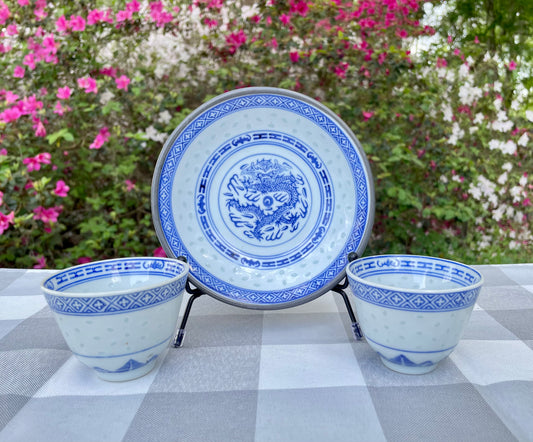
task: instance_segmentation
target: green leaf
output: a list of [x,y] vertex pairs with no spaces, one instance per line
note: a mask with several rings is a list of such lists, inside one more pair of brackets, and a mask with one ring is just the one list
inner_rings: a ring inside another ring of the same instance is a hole
[[51,134],[46,137],[50,145],[55,143],[59,138],[63,138],[67,141],[73,141],[75,137],[71,134],[67,128],[64,128],[60,130]]
[[122,111],[122,106],[119,102],[113,101],[108,101],[102,109],[102,113],[103,115],[107,115],[111,112],[113,111],[118,113]]

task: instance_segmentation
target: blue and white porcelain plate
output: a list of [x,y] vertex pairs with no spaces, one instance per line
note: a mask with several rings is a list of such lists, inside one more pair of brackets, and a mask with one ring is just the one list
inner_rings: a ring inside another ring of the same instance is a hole
[[374,216],[374,192],[371,172],[363,150],[355,136],[345,123],[322,104],[301,94],[281,89],[256,87],[233,91],[216,97],[200,107],[178,126],[166,142],[157,162],[152,185],[152,209],[157,235],[168,257],[186,257],[190,265],[189,276],[193,284],[220,300],[243,307],[270,309],[282,308],[306,302],[326,292],[342,279],[350,252],[362,255],[369,238]]

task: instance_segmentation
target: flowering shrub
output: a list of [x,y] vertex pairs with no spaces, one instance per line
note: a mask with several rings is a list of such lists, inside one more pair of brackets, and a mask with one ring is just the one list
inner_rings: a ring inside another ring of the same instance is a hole
[[216,94],[239,87],[259,85],[289,88],[318,99],[337,112],[356,133],[367,153],[376,179],[376,222],[368,253],[413,252],[452,257],[471,262],[498,262],[504,260],[527,260],[531,255],[532,180],[531,117],[526,111],[527,91],[513,97],[519,62],[485,55],[482,39],[465,47],[455,47],[452,39],[441,42],[430,52],[410,54],[413,41],[435,34],[435,29],[421,24],[424,0],[369,0],[354,2],[335,0],[271,0],[253,5],[211,0],[140,3],[136,0],[111,2],[111,7],[101,7],[102,2],[55,2],[19,0],[6,3],[0,0],[0,66],[4,74],[0,92],[0,265],[24,267],[60,267],[105,257],[161,254],[150,214],[150,187],[154,167],[163,142],[189,111]]

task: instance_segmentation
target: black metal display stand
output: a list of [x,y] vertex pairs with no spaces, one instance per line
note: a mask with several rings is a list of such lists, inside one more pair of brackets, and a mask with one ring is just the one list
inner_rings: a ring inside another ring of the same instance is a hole
[[[173,347],[177,348],[182,346],[185,333],[185,329],[194,301],[199,297],[208,294],[198,288],[193,287],[189,280],[187,280],[185,290],[191,295],[188,300],[180,326],[173,342]],[[348,296],[345,290],[347,289],[349,284],[347,276],[345,278],[330,290],[341,295],[343,299],[349,316],[351,321],[351,325],[355,340],[362,340],[363,336],[351,305],[349,301]],[[348,256],[348,261],[351,262],[359,257],[354,253],[350,253]],[[176,259],[186,262],[186,258],[180,256]]]

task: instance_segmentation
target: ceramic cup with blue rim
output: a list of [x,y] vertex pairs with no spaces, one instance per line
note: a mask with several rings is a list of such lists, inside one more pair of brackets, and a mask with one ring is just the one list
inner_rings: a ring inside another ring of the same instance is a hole
[[348,264],[347,273],[358,319],[364,335],[368,343],[379,355],[385,366],[400,373],[413,374],[423,374],[434,370],[439,362],[450,354],[457,345],[467,324],[483,283],[483,276],[472,267],[453,261],[431,257],[412,255],[382,255],[362,258]]
[[95,371],[100,378],[109,381],[125,381],[141,377],[153,369],[158,358],[167,347],[175,332],[188,273],[188,265],[181,261],[165,258],[138,257],[112,259],[84,264],[63,270],[44,280],[41,286],[47,302],[54,314],[57,323],[67,344],[78,360]]

